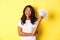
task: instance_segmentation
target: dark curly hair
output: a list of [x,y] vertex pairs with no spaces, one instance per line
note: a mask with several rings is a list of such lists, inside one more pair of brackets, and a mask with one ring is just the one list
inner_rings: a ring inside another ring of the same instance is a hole
[[31,10],[31,12],[30,19],[32,24],[34,24],[35,21],[37,21],[37,19],[35,15],[35,11],[33,7],[30,5],[28,5],[24,8],[23,13],[23,14],[21,18],[21,23],[24,24],[25,24],[26,17],[25,12],[25,10],[28,6]]

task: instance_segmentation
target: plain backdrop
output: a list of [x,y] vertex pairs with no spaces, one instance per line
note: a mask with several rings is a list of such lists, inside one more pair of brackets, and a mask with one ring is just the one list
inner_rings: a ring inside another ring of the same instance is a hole
[[0,40],[20,40],[20,36],[18,35],[18,31],[17,27],[18,25],[17,24],[19,17],[20,19],[23,13],[22,12],[25,6],[28,5],[32,5],[34,8],[36,12],[36,16],[38,17],[38,13],[37,10],[41,8],[46,9],[48,13],[48,17],[47,18],[42,20],[38,27],[38,30],[39,32],[37,36],[37,40],[60,40],[60,0],[0,0]]

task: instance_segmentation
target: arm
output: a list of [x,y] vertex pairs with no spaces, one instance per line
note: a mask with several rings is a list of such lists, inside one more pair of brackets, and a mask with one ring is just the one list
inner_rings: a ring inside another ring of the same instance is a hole
[[33,34],[35,34],[37,27],[39,23],[39,21],[40,23],[42,19],[47,17],[48,15],[47,16],[47,11],[42,9],[39,9],[38,11],[40,16],[42,16],[38,18],[37,22],[36,27],[33,28],[32,33]]
[[36,33],[38,24],[39,24],[39,21],[40,23],[43,18],[42,16],[38,18],[36,25],[33,29],[32,32],[33,35]]
[[28,33],[22,32],[22,28],[20,27],[18,27],[18,32],[19,36],[33,36],[33,34],[32,33]]

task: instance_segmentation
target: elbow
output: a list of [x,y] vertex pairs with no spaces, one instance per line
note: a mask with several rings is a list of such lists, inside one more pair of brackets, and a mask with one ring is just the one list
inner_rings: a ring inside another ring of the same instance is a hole
[[32,36],[36,35],[34,34],[36,33],[32,33]]
[[34,32],[36,33],[32,33],[32,36],[34,36],[39,32]]
[[21,31],[20,33],[18,33],[19,36],[23,36],[22,35]]

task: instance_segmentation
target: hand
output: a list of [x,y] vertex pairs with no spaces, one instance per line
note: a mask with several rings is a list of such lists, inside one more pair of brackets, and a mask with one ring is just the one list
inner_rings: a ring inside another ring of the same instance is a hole
[[39,22],[45,17],[40,16],[39,17],[37,22]]

